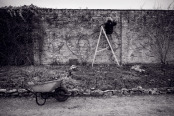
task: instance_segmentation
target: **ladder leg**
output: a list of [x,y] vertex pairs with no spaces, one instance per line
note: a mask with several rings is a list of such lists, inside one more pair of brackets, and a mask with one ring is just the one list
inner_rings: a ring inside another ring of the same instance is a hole
[[95,59],[97,51],[99,44],[102,32],[102,28],[101,28],[99,36],[97,43],[97,45],[95,51],[94,57],[92,63],[92,68],[95,60]]
[[104,29],[102,28],[104,27],[101,27],[104,34],[111,49],[112,53],[114,56],[115,60],[119,66],[120,66],[120,65],[114,52],[110,42],[109,41],[109,40],[106,34]]

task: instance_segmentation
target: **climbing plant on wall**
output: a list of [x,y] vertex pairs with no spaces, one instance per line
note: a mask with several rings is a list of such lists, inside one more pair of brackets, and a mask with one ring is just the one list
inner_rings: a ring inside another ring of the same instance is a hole
[[[128,22],[128,29],[127,34],[126,34],[129,41],[129,45],[132,40],[132,44],[135,44],[135,51],[140,52],[143,50],[149,51],[146,54],[149,58],[151,54],[153,57],[157,57],[157,58],[164,66],[167,62],[168,54],[171,49],[171,44],[173,40],[174,36],[174,16],[172,11],[143,11],[141,12],[136,11],[132,12],[127,12],[127,14],[125,18]],[[138,38],[134,40],[133,39],[133,38]]]
[[40,19],[41,19],[39,15],[39,11],[37,7],[33,5],[29,5],[31,6],[13,7],[12,6],[1,8],[0,11],[0,16],[1,14],[0,21],[0,38],[1,36],[0,43],[0,65],[30,65],[34,63],[34,55],[33,51],[34,43],[35,41],[39,41],[38,49],[41,51],[42,47],[41,31],[34,40],[33,35],[34,37],[36,33],[33,33],[34,28],[35,29],[40,30],[44,30],[39,25],[41,21]]

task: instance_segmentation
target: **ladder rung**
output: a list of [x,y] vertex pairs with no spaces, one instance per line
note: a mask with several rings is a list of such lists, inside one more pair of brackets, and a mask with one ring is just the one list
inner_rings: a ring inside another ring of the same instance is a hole
[[108,49],[110,47],[107,47],[102,49],[97,51],[98,52],[100,52]]

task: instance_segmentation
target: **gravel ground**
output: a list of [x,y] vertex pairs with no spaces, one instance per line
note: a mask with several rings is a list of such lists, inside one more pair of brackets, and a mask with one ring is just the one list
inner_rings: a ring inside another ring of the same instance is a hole
[[148,95],[146,96],[130,96],[120,97],[116,96],[106,97],[97,98],[93,97],[72,97],[67,100],[68,101],[62,102],[57,102],[57,101],[53,99],[49,99],[44,106],[39,106],[35,103],[35,99],[33,98],[0,98],[0,116],[173,116],[174,112],[174,95]]

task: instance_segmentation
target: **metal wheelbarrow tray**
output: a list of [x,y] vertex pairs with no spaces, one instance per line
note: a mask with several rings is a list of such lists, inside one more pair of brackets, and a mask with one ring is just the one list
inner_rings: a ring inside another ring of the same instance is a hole
[[57,87],[61,87],[62,80],[55,80],[53,81],[49,81],[41,83],[38,83],[33,85],[29,85],[29,88],[32,90],[30,91],[37,92],[51,92],[57,88]]
[[56,99],[57,101],[61,102],[65,101],[69,98],[70,94],[69,94],[68,90],[62,87],[62,79],[58,79],[58,80],[49,81],[41,83],[33,84],[28,85],[29,90],[33,93],[35,94],[36,99],[36,103],[39,105],[44,105],[46,101],[46,99],[49,99],[47,98],[52,97]]

